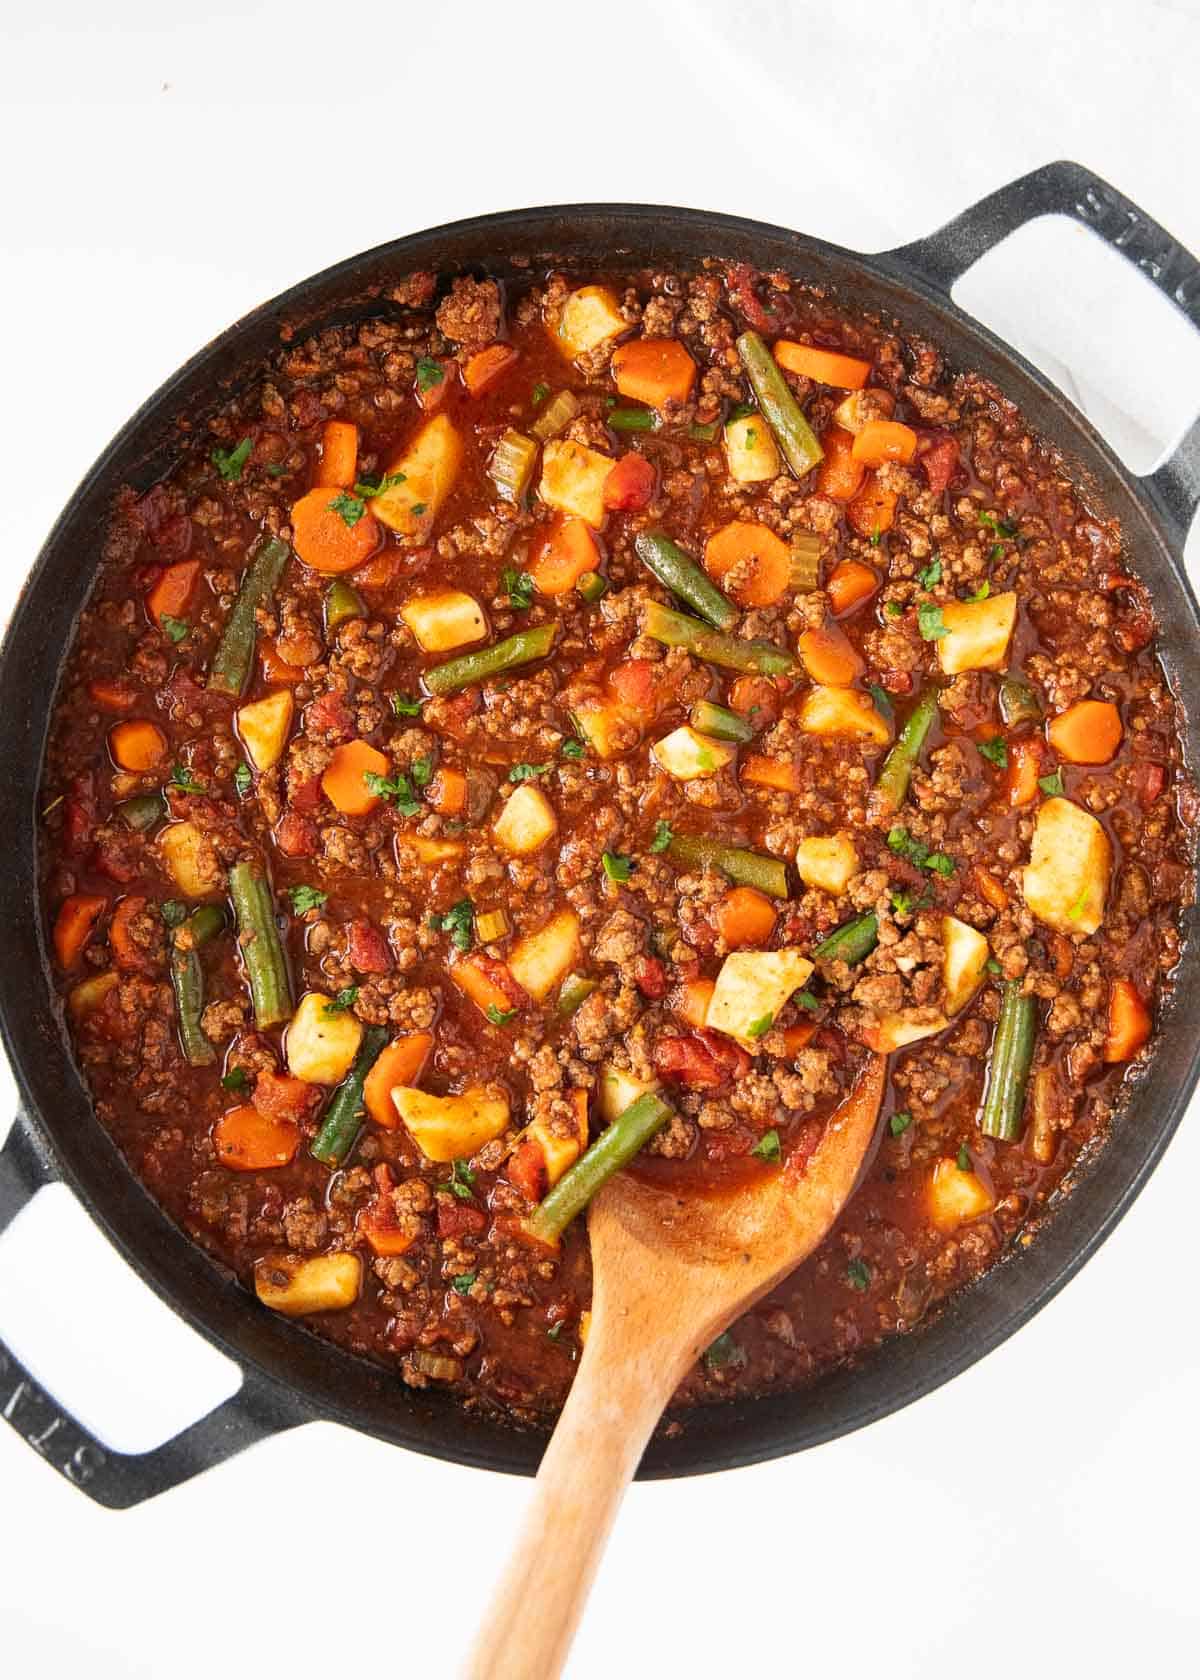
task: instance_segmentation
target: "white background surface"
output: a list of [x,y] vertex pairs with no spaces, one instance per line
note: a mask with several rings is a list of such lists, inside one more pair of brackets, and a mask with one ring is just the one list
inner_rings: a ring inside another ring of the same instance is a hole
[[[345,254],[435,221],[520,203],[627,198],[734,209],[870,250],[917,236],[1000,182],[1058,155],[1088,163],[1200,250],[1193,113],[1200,26],[1194,4],[979,4],[910,0],[904,8],[770,3],[401,6],[366,0],[351,8],[216,1],[77,3],[5,8],[0,28],[0,257],[6,325],[0,455],[8,464],[0,525],[0,599],[6,608],[63,500],[112,432],[178,362],[250,305]],[[877,1673],[904,1680],[1070,1670],[1098,1677],[1195,1673],[1195,1530],[1200,1367],[1190,1243],[1200,1138],[1194,1113],[1134,1211],[1083,1275],[1023,1334],[951,1386],[867,1432],[788,1462],[632,1491],[577,1646],[572,1676]],[[302,1680],[368,1664],[402,1675],[449,1676],[524,1502],[524,1484],[413,1458],[329,1425],[287,1435],[129,1515],[101,1513],[6,1431],[0,1433],[0,1665],[7,1674],[190,1679],[267,1670]],[[119,1447],[144,1449],[230,1390],[237,1377],[126,1275],[64,1193],[45,1195],[0,1244],[0,1325],[45,1379]],[[1091,408],[1142,464],[1195,410],[1197,343],[1158,310],[1150,288],[1093,260],[1087,235],[1035,235],[1026,255],[971,278],[963,298],[1033,350],[1052,344]],[[1079,279],[1052,278],[1065,252]]]

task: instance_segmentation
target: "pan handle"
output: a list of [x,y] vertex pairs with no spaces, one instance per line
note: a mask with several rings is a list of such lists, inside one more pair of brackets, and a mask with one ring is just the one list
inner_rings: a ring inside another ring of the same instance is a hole
[[[1065,215],[1092,229],[1144,275],[1200,330],[1200,261],[1155,220],[1099,176],[1075,162],[1061,160],[1047,164],[997,189],[929,235],[883,254],[884,260],[923,279],[930,287],[948,294],[955,281],[975,262],[1020,226],[1047,214]],[[1176,545],[1181,548],[1200,500],[1200,420],[1198,416],[1170,457],[1145,480]]]
[[[0,1338],[0,1415],[59,1473],[101,1505],[114,1510],[125,1510],[172,1488],[263,1439],[308,1420],[295,1403],[248,1369],[238,1392],[169,1441],[144,1454],[126,1454],[111,1450],[43,1388],[7,1345]],[[28,1115],[19,1111],[0,1155],[0,1233],[43,1186],[56,1180],[49,1156]]]

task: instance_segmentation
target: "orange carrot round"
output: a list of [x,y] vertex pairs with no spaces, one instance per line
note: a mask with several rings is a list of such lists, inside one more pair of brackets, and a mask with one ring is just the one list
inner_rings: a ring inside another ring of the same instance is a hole
[[301,561],[314,570],[326,574],[336,574],[352,570],[366,562],[379,546],[381,536],[379,524],[370,513],[362,510],[362,503],[341,488],[319,487],[308,492],[292,507],[293,546]]
[[150,720],[138,719],[116,724],[109,734],[109,747],[113,760],[120,768],[133,772],[142,772],[155,769],[167,755],[168,743],[161,729]]
[[775,925],[776,911],[772,901],[762,893],[752,887],[738,886],[726,893],[716,909],[715,920],[719,935],[731,949],[764,946],[770,937]]
[[866,469],[853,455],[854,435],[841,427],[829,427],[820,440],[825,453],[819,468],[816,483],[816,492],[838,502],[850,502],[858,493],[863,483]]
[[303,668],[290,663],[281,656],[275,643],[267,640],[260,645],[260,662],[264,680],[270,684],[294,685],[305,679],[305,672]]
[[766,787],[776,791],[799,792],[803,786],[803,779],[800,769],[795,763],[757,754],[748,754],[741,763],[741,780],[752,785]]
[[147,610],[161,629],[165,617],[181,619],[187,609],[200,574],[201,566],[199,560],[184,560],[166,567],[147,595]]
[[374,810],[380,801],[380,796],[371,791],[365,778],[368,774],[386,778],[390,768],[389,760],[383,754],[363,740],[353,740],[336,747],[321,779],[322,789],[333,805],[344,814],[362,815]]
[[72,894],[64,900],[57,915],[52,936],[56,955],[62,968],[72,968],[80,957],[98,918],[105,908],[107,902],[103,897],[83,894]]
[[518,361],[518,352],[510,345],[495,343],[470,355],[463,368],[463,379],[469,394],[473,397],[479,396],[499,380]]
[[1007,755],[1008,761],[1002,784],[1009,806],[1016,808],[1030,804],[1036,799],[1044,752],[1043,743],[1036,737],[1028,737],[1009,745]]
[[735,520],[712,535],[706,545],[704,560],[706,569],[715,579],[722,580],[737,567],[737,580],[728,587],[740,605],[747,607],[767,607],[779,601],[787,591],[792,569],[791,553],[786,543],[768,527],[756,522]]
[[780,340],[774,346],[773,353],[777,363],[787,371],[829,386],[856,390],[864,387],[872,369],[870,362],[844,354],[792,341]]
[[831,622],[820,627],[806,631],[799,637],[797,646],[806,669],[813,681],[827,686],[848,687],[865,669],[864,662],[839,627]]
[[454,817],[460,815],[465,807],[468,788],[466,775],[462,771],[449,767],[442,767],[434,775],[425,792],[426,801],[432,809],[443,815]]
[[1112,980],[1110,987],[1107,1031],[1102,1053],[1104,1061],[1112,1063],[1128,1061],[1134,1058],[1149,1039],[1151,1028],[1150,1014],[1137,989],[1131,981],[1125,978]]
[[847,507],[847,519],[854,530],[864,537],[873,538],[889,530],[893,523],[899,494],[881,486],[875,478],[871,477]]
[[211,1135],[219,1164],[236,1171],[259,1171],[285,1166],[294,1158],[300,1143],[300,1128],[292,1121],[266,1116],[250,1103],[228,1111],[216,1122]]
[[542,594],[557,596],[567,594],[585,573],[595,570],[599,562],[599,554],[590,529],[583,519],[557,514],[551,522],[543,542],[529,568],[536,589]]
[[94,702],[106,710],[117,712],[127,712],[136,704],[137,694],[134,689],[118,681],[94,680],[88,686],[89,695]]
[[660,410],[668,401],[685,402],[690,394],[696,377],[696,365],[682,344],[673,339],[643,338],[624,343],[612,354],[611,365],[618,391],[624,396]]
[[675,1013],[689,1025],[700,1029],[705,1025],[708,1007],[715,989],[715,981],[707,978],[694,978],[683,983],[674,1002]]
[[880,419],[867,422],[855,437],[852,449],[853,458],[870,467],[876,467],[889,462],[907,463],[912,461],[916,453],[917,435],[913,429],[900,422]]
[[396,1129],[401,1122],[390,1092],[396,1087],[416,1085],[433,1046],[432,1035],[424,1031],[399,1037],[384,1048],[368,1073],[363,1090],[364,1103],[368,1114],[374,1123],[386,1129]]
[[841,616],[849,612],[873,595],[879,586],[879,578],[873,568],[860,561],[851,559],[840,562],[830,574],[825,587],[835,614]]
[[1047,738],[1058,756],[1072,764],[1101,764],[1109,762],[1115,755],[1120,745],[1123,732],[1119,710],[1113,703],[1085,699],[1071,706],[1050,721],[1047,726]]
[[357,475],[358,427],[350,421],[328,420],[323,427],[317,478],[319,487],[349,489],[354,485]]

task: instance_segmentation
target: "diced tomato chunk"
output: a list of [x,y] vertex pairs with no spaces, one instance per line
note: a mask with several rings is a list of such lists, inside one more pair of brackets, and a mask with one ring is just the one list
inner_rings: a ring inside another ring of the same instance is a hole
[[1166,769],[1160,764],[1148,761],[1140,761],[1135,768],[1133,778],[1135,794],[1139,804],[1145,810],[1149,810],[1161,795],[1166,785]]
[[649,505],[654,496],[657,476],[653,465],[639,454],[632,452],[620,458],[607,476],[603,489],[603,500],[606,508],[616,511],[641,511]]
[[960,453],[958,439],[948,435],[939,435],[928,450],[919,457],[920,463],[924,468],[931,492],[940,495],[947,490],[959,467]]
[[306,709],[304,721],[306,733],[324,738],[331,743],[343,743],[354,737],[356,730],[355,718],[344,694],[336,690],[331,690],[313,700]]
[[298,776],[293,765],[288,769],[287,784],[287,796],[289,805],[295,810],[308,814],[315,813],[320,807],[322,800],[321,778],[319,774],[308,776]]
[[471,1203],[439,1196],[437,1204],[437,1227],[439,1236],[446,1238],[481,1235],[486,1229],[487,1217],[483,1210]]
[[391,952],[387,940],[379,928],[365,918],[351,922],[348,939],[348,954],[351,965],[361,973],[376,974],[386,974],[391,970],[392,964]]
[[481,701],[481,694],[478,687],[469,687],[454,697],[441,702],[437,719],[438,727],[445,733],[458,740],[465,739],[467,722],[479,708]]
[[288,1121],[299,1124],[308,1118],[322,1098],[321,1089],[293,1076],[280,1074],[270,1069],[265,1069],[258,1074],[252,1097],[253,1106],[263,1115],[273,1120]]
[[94,780],[89,772],[73,778],[71,789],[64,802],[63,839],[64,850],[70,855],[79,856],[91,844],[96,814]]
[[744,1077],[751,1065],[751,1058],[738,1046],[705,1028],[688,1034],[665,1034],[656,1041],[652,1052],[655,1067],[660,1074],[694,1088],[717,1089],[733,1079]]
[[633,967],[633,976],[635,984],[647,999],[657,1001],[665,997],[669,988],[666,968],[663,962],[656,957],[641,955],[635,961]]
[[286,811],[280,819],[275,831],[275,842],[282,855],[294,858],[308,858],[316,855],[319,847],[319,835],[316,825],[310,818],[293,811]]
[[531,1202],[539,1202],[545,1194],[548,1184],[544,1154],[536,1139],[531,1137],[524,1140],[508,1159],[506,1171],[510,1183]]
[[730,304],[739,312],[754,331],[767,334],[775,332],[777,324],[774,314],[761,303],[754,290],[755,285],[762,277],[749,263],[737,262],[725,264],[726,290]]
[[611,689],[623,704],[639,709],[650,708],[654,702],[657,667],[654,662],[644,659],[629,660],[614,668],[609,679]]

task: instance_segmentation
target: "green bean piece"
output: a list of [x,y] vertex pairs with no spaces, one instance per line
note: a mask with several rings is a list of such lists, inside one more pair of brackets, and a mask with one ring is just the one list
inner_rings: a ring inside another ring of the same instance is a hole
[[315,1159],[332,1168],[341,1167],[349,1156],[361,1131],[365,1113],[363,1094],[365,1079],[388,1040],[388,1031],[381,1027],[369,1027],[364,1033],[352,1068],[333,1094],[319,1130],[310,1147],[310,1153]]
[[342,624],[351,620],[368,617],[367,606],[358,592],[343,578],[336,578],[329,586],[325,599],[325,624],[327,633],[332,633]]
[[787,674],[796,667],[792,654],[772,643],[756,640],[746,640],[711,629],[707,624],[655,602],[646,605],[642,627],[643,633],[668,646],[681,646],[708,662],[725,668],[774,676]]
[[737,338],[736,347],[762,414],[770,427],[787,462],[797,477],[803,477],[824,459],[824,451],[766,344],[758,334],[748,331]]
[[599,573],[593,571],[582,574],[576,584],[576,590],[583,600],[589,604],[596,604],[608,591],[610,586],[607,579]]
[[572,973],[563,980],[556,1006],[558,1014],[565,1017],[572,1015],[598,987],[599,983],[596,979]]
[[719,631],[726,631],[738,620],[739,610],[713,583],[701,567],[662,531],[640,531],[635,539],[635,549],[640,559],[656,578]]
[[911,775],[938,710],[938,689],[932,686],[923,693],[903,726],[897,739],[884,760],[875,784],[875,804],[879,811],[891,813],[899,809],[907,796]]
[[290,552],[289,545],[275,536],[264,540],[254,553],[243,576],[239,591],[212,660],[208,678],[208,687],[236,698],[240,697],[250,676],[255,653],[257,608],[273,594]]
[[788,896],[787,871],[784,861],[708,838],[692,835],[673,835],[666,850],[673,860],[691,867],[712,867],[737,884],[754,887],[772,897],[785,900]]
[[627,406],[612,408],[606,415],[607,424],[616,432],[640,432],[656,430],[659,423],[657,415],[652,409]]
[[647,1092],[635,1099],[568,1170],[526,1221],[525,1229],[532,1238],[548,1245],[556,1245],[563,1231],[587,1205],[610,1178],[627,1165],[673,1115],[673,1109],[654,1092]]
[[229,885],[237,922],[239,944],[249,983],[257,1026],[267,1028],[288,1019],[291,1013],[291,994],[286,960],[276,924],[274,898],[266,877],[256,864],[241,861],[230,870]]
[[692,422],[687,429],[688,437],[695,441],[710,442],[716,439],[721,429],[720,422],[715,421],[708,423],[702,423]]
[[1023,1127],[1023,1114],[1027,1083],[1035,1045],[1037,1016],[1035,998],[1023,994],[1019,979],[1003,984],[1000,1010],[992,1042],[985,1093],[980,1113],[979,1126],[985,1136],[1008,1142],[1019,1142]]
[[689,720],[693,728],[701,733],[720,740],[741,743],[749,742],[755,737],[754,727],[743,717],[729,709],[709,701],[699,701],[692,709]]
[[1023,723],[1040,721],[1043,715],[1042,707],[1032,686],[1023,678],[1008,674],[1002,681],[999,690],[999,706],[1002,720],[1008,727]]
[[878,921],[875,912],[867,912],[841,925],[815,948],[812,954],[814,961],[830,963],[839,960],[850,965],[863,961],[876,946],[878,938]]
[[202,1029],[204,997],[203,972],[198,954],[199,948],[225,926],[225,912],[220,906],[208,905],[197,910],[172,933],[169,970],[176,1001],[180,1041],[189,1066],[210,1065],[216,1058],[216,1049]]
[[131,829],[144,833],[165,815],[165,803],[159,794],[146,794],[132,797],[117,804],[114,808],[115,812]]
[[549,653],[554,642],[558,626],[554,622],[521,631],[489,647],[456,657],[426,672],[424,681],[429,693],[440,696],[448,695],[519,666],[543,658]]

